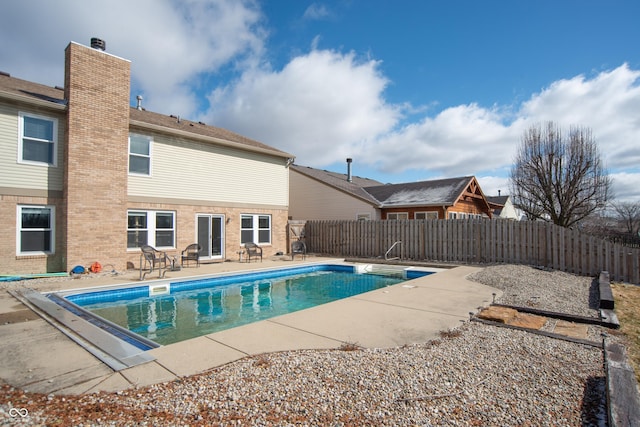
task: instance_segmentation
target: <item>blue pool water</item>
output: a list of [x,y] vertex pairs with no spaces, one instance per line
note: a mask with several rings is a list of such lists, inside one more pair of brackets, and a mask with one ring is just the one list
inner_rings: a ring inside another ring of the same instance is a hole
[[151,290],[148,285],[123,289],[67,295],[66,300],[98,316],[159,344],[165,345],[289,313],[399,283],[405,280],[426,275],[430,272],[415,270],[407,272],[406,278],[371,274],[355,274],[353,266],[335,265],[318,265],[211,278],[202,280],[171,283],[169,294],[150,296]]

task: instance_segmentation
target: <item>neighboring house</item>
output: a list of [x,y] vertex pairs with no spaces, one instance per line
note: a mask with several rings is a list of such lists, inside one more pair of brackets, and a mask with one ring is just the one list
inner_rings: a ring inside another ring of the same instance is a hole
[[336,219],[447,219],[477,217],[491,218],[493,212],[475,177],[471,176],[398,184],[385,184],[375,181],[352,176],[349,158],[347,175],[295,165],[290,166],[290,199],[289,208],[290,216],[293,220]]
[[290,168],[289,191],[290,195],[289,208],[290,218],[296,220],[313,220],[317,219],[330,220],[380,219],[379,202],[371,195],[365,191],[365,187],[383,185],[380,182],[347,174],[336,173],[292,164]]
[[487,198],[493,210],[494,218],[507,219],[512,219],[519,220],[521,216],[513,204],[510,196],[504,196],[501,195],[497,196],[488,196]]
[[226,130],[196,122],[146,111],[140,106],[130,107],[130,62],[97,49],[70,42],[65,51],[65,88],[54,88],[14,78],[0,73],[0,274],[68,271],[77,265],[87,266],[96,260],[110,270],[139,265],[141,244],[149,244],[176,257],[190,243],[202,244],[201,260],[237,259],[242,243],[253,241],[263,246],[265,255],[287,250],[287,234],[289,165],[293,159],[292,155]]
[[382,219],[455,219],[492,217],[492,211],[475,177],[471,176],[387,185],[366,188],[365,190],[381,201]]

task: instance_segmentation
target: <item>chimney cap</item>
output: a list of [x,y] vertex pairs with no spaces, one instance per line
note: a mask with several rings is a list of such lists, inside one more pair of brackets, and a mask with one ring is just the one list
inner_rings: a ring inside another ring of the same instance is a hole
[[94,37],[92,38],[91,39],[91,46],[92,48],[104,51],[106,50],[106,42],[100,38]]

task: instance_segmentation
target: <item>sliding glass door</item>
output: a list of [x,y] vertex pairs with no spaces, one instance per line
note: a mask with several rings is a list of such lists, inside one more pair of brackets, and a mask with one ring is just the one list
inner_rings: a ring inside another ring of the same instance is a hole
[[198,214],[196,219],[197,223],[197,240],[201,247],[200,258],[203,259],[220,259],[224,258],[224,215],[206,214]]

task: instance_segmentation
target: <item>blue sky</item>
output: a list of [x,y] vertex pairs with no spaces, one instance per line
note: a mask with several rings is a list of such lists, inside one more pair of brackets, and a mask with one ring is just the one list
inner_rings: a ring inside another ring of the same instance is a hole
[[139,93],[147,110],[198,120],[235,131],[295,155],[297,164],[346,172],[345,158],[352,157],[354,174],[387,182],[403,182],[475,174],[486,194],[508,193],[508,169],[525,128],[551,119],[567,130],[572,126],[590,127],[611,175],[618,200],[640,201],[640,41],[640,2],[633,0],[494,1],[366,0],[326,1],[282,0],[184,0],[102,0],[25,0],[3,3],[0,20],[0,69],[16,77],[51,85],[63,85],[64,49],[70,40],[86,44],[95,36],[105,39],[108,53],[132,60],[132,104]]

